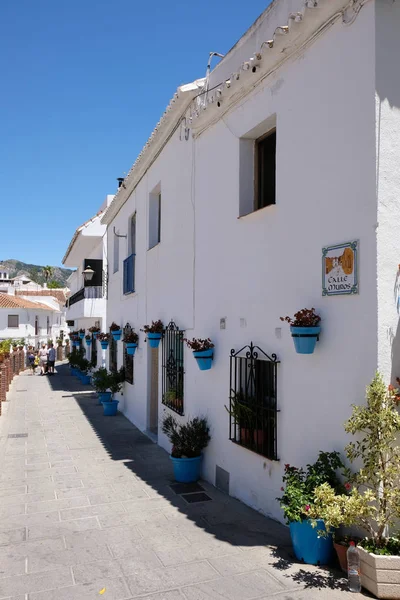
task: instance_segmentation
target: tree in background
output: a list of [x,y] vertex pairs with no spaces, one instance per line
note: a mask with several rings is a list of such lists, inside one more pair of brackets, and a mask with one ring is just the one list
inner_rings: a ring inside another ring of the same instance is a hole
[[63,286],[60,281],[55,280],[51,280],[47,285],[48,289],[58,289],[63,288]]
[[52,277],[54,269],[50,266],[48,265],[44,267],[43,268],[43,275],[46,282],[46,285],[51,277]]

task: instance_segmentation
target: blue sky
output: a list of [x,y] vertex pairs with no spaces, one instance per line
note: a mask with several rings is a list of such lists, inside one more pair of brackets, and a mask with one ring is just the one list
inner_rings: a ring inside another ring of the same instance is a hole
[[76,227],[95,213],[107,193],[116,193],[116,179],[128,171],[178,86],[204,76],[209,51],[227,52],[266,7],[270,0],[230,0],[191,2],[186,0],[141,2],[137,0],[1,0],[0,5],[0,68],[2,83],[0,98],[0,177],[1,208],[0,260],[15,258],[30,263],[59,265]]

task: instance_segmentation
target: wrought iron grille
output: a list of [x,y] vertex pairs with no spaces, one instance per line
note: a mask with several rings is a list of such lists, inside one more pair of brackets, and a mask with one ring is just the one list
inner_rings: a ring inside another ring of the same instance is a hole
[[97,366],[97,355],[98,357],[97,350],[97,342],[94,338],[92,333],[91,340],[92,338],[91,351],[91,361],[90,361],[92,366],[95,367]]
[[277,366],[279,362],[275,354],[269,356],[260,348],[251,343],[236,352],[233,348],[230,355],[230,386],[229,409],[230,422],[229,429],[229,439],[234,442],[272,460],[277,460],[277,415],[279,411],[277,407]]
[[[125,370],[125,381],[131,384],[135,383],[134,382],[134,357],[131,355],[127,355],[126,345],[124,342],[123,359],[123,363]],[[123,336],[132,332],[132,328],[128,322],[123,329]]]
[[181,415],[184,415],[184,344],[183,340],[184,336],[184,331],[180,330],[172,320],[165,329],[162,346],[162,403],[175,412]]
[[113,372],[117,372],[118,369],[117,364],[117,355],[118,343],[114,338],[112,334],[110,329],[109,334],[110,332],[109,349],[109,370]]

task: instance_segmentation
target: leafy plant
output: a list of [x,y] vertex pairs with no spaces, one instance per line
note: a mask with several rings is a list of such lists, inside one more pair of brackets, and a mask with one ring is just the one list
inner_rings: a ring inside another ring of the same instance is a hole
[[207,350],[214,348],[214,344],[212,342],[210,338],[204,339],[198,338],[194,338],[191,340],[184,338],[183,340],[191,350],[195,352]]
[[235,422],[239,427],[253,429],[255,428],[256,414],[254,407],[254,397],[245,394],[243,391],[235,392],[231,389],[230,404],[229,409],[225,404],[225,408]]
[[87,340],[91,340],[91,335],[85,335],[85,339]]
[[46,282],[47,283],[52,276],[54,271],[53,267],[52,267],[48,265],[44,267],[43,266],[42,274]]
[[90,361],[83,357],[79,359],[77,367],[81,370],[82,373],[87,374],[91,367],[91,365]]
[[209,427],[206,419],[197,417],[190,420],[184,424],[178,424],[177,420],[171,415],[166,415],[162,422],[162,431],[168,438],[172,445],[171,455],[175,458],[192,458],[200,456],[202,451],[207,445],[210,440]]
[[133,343],[137,344],[139,340],[139,338],[138,334],[134,331],[132,330],[124,335],[123,342],[128,343]]
[[107,369],[103,367],[98,368],[92,375],[92,384],[96,391],[100,393],[103,393],[107,391],[109,387],[109,375]]
[[123,368],[118,371],[109,373],[108,378],[109,376],[109,383],[108,387],[110,391],[111,391],[113,395],[121,390],[123,381],[124,381],[124,373]]
[[315,313],[315,308],[307,309],[306,308],[299,311],[295,314],[293,319],[288,316],[284,317],[280,317],[280,320],[288,323],[294,327],[318,327],[321,320],[321,317]]
[[63,287],[62,283],[58,281],[53,279],[54,280],[49,281],[47,285],[48,289],[59,289]]
[[98,333],[97,339],[100,341],[109,341],[110,339],[110,334],[108,333],[100,333],[102,332]]
[[92,333],[100,332],[100,327],[98,326],[92,326],[87,330]]
[[78,367],[83,356],[83,349],[79,348],[73,348],[72,352],[70,352],[67,356],[68,361],[71,367],[75,368],[79,368]]
[[[332,489],[342,492],[344,488],[340,482],[336,473],[337,469],[344,468],[339,452],[323,452],[321,451],[316,462],[312,465],[308,464],[306,470],[285,463],[283,481],[286,485],[280,489],[284,492],[281,497],[277,499],[283,509],[285,518],[288,523],[295,521],[301,521],[311,516],[317,519],[316,512],[311,510],[314,502],[314,493],[316,489],[323,484],[328,483]],[[323,518],[320,514],[318,518]]]
[[78,333],[80,334],[84,333],[83,334],[85,333],[85,329],[84,328],[80,328]]
[[350,442],[346,448],[346,453],[350,462],[359,461],[363,466],[357,471],[345,470],[351,492],[347,495],[339,494],[329,485],[321,486],[314,491],[319,512],[324,519],[328,527],[336,527],[341,524],[359,526],[367,532],[369,540],[361,543],[366,549],[375,553],[389,553],[398,549],[400,542],[392,542],[398,538],[388,538],[387,534],[390,527],[394,526],[400,517],[400,449],[398,443],[398,436],[400,432],[400,416],[397,409],[396,393],[392,390],[387,390],[381,375],[377,373],[371,383],[367,388],[366,405],[360,406],[353,405],[352,417],[345,424],[346,432],[357,436],[356,441]]
[[121,327],[114,322],[112,322],[112,324],[110,326],[110,330],[113,331],[120,331],[121,329]]
[[143,329],[140,330],[144,332],[147,334],[148,333],[158,333],[162,334],[164,330],[164,326],[161,320],[156,320],[158,321],[152,321],[151,325],[144,325]]

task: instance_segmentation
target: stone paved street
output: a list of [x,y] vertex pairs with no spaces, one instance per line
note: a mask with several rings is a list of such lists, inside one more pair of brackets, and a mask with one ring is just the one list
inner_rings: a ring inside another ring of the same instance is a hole
[[140,432],[124,416],[104,417],[93,392],[69,374],[68,366],[59,366],[57,375],[51,378],[22,374],[14,380],[0,420],[2,468],[0,478],[1,515],[0,538],[0,599],[27,600],[82,600],[100,598],[107,600],[125,600],[144,597],[153,600],[208,600],[219,599],[242,600],[277,598],[284,600],[355,599],[365,596],[348,593],[340,572],[302,565],[293,561],[287,528],[269,520],[206,484],[200,483],[212,501],[188,503],[181,493],[189,490],[171,489],[172,471],[168,455]]

